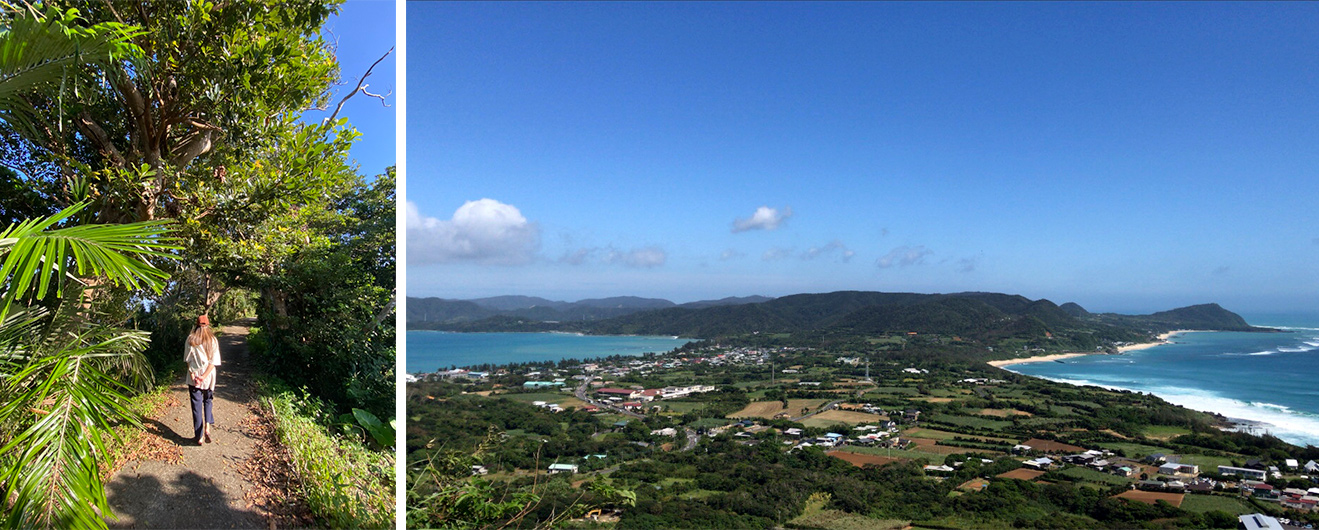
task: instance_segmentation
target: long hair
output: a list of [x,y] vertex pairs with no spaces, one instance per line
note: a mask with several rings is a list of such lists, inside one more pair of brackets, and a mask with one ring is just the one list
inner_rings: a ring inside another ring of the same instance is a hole
[[212,346],[216,341],[215,336],[209,325],[197,325],[187,338],[187,344],[191,346],[200,346],[206,352],[207,358],[212,357]]

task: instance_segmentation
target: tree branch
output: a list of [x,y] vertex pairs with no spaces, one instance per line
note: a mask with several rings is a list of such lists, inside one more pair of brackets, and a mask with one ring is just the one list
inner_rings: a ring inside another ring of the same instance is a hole
[[115,167],[124,167],[126,162],[124,158],[102,127],[94,121],[87,109],[82,109],[77,117],[77,124],[80,130],[90,139],[95,143],[102,154],[111,160]]
[[385,54],[374,62],[360,79],[356,87],[339,102],[335,110],[329,117],[325,118],[324,123],[332,122],[337,116],[347,101],[360,91],[371,97],[375,97],[379,98],[383,101],[383,96],[369,93],[365,89],[365,81],[371,75],[374,68],[394,51],[395,47],[391,47]]

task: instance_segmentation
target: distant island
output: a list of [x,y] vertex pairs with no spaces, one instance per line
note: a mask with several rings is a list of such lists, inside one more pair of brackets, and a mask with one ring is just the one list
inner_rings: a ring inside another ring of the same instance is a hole
[[986,359],[1002,359],[1067,352],[1116,352],[1127,345],[1154,342],[1158,335],[1177,330],[1198,330],[1266,332],[1276,330],[1251,326],[1240,316],[1212,302],[1143,315],[1090,312],[1073,302],[1058,305],[1046,299],[1032,300],[1019,295],[979,292],[933,294],[842,291],[829,293],[792,295],[776,298],[757,296],[677,304],[664,299],[621,297],[565,302],[522,296],[507,296],[470,300],[449,300],[437,298],[408,298],[407,329],[465,332],[535,332],[558,331],[591,334],[636,335],[671,335],[710,340],[756,335],[803,334],[826,340],[862,336],[898,336],[939,341]]

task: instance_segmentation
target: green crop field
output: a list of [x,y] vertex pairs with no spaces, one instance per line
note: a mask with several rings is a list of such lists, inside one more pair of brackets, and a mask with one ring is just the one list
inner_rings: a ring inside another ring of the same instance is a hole
[[1145,428],[1143,433],[1146,437],[1165,440],[1178,436],[1191,433],[1189,429],[1183,427],[1151,425]]
[[945,414],[934,414],[929,417],[929,421],[933,421],[980,429],[1000,430],[1013,425],[1011,421],[994,420],[983,418],[967,416],[956,416]]
[[1237,515],[1252,513],[1258,511],[1244,501],[1234,497],[1219,495],[1187,494],[1180,507],[1185,510],[1200,513],[1217,510]]
[[908,395],[913,396],[918,394],[916,387],[877,387],[865,392],[867,396],[871,394],[884,395]]
[[1142,458],[1150,454],[1157,453],[1171,454],[1175,452],[1167,448],[1127,442],[1103,442],[1098,444],[1100,447],[1114,451],[1124,451],[1127,458]]

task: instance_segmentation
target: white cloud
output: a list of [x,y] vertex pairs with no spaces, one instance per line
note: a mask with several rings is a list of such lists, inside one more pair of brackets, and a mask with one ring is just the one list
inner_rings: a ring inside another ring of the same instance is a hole
[[764,252],[761,259],[764,261],[775,261],[787,258],[791,256],[793,252],[793,249],[787,248],[774,247]]
[[733,225],[732,232],[735,233],[753,230],[775,230],[788,218],[792,216],[792,210],[790,206],[785,206],[782,211],[766,206],[761,206],[755,211],[751,217],[735,219]]
[[565,252],[559,259],[560,262],[575,265],[580,265],[586,262],[595,254],[600,250],[597,248],[587,248],[583,247],[572,251]]
[[841,261],[847,262],[856,254],[839,240],[836,239],[822,246],[809,248],[801,255],[802,259],[811,260],[826,254],[837,252],[840,256]]
[[635,268],[651,268],[664,265],[667,260],[667,254],[663,249],[653,246],[643,248],[630,250],[625,252],[611,249],[604,261],[610,263],[616,263]]
[[446,220],[423,216],[412,201],[406,203],[406,219],[409,265],[462,262],[507,265],[528,263],[532,260],[540,245],[540,230],[538,225],[527,220],[516,207],[492,199],[484,198],[476,201],[468,201],[456,210],[451,219]]
[[881,257],[876,261],[876,265],[881,268],[889,268],[896,265],[905,267],[910,265],[922,263],[927,256],[934,252],[923,246],[902,246],[895,248],[885,255]]

